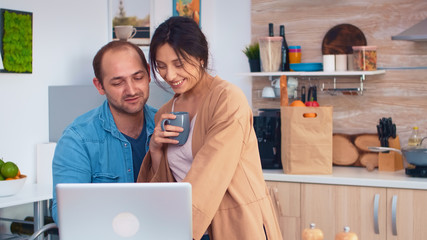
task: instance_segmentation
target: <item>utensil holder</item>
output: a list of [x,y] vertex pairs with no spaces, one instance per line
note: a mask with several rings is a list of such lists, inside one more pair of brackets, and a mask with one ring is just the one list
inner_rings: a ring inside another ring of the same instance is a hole
[[[396,171],[400,170],[404,168],[402,155],[396,152],[392,151],[388,152],[390,153],[386,153],[380,152],[378,158],[378,170],[381,171]],[[396,136],[396,138],[390,138],[388,139],[389,143],[389,147],[399,149],[401,149],[400,145],[399,136]]]

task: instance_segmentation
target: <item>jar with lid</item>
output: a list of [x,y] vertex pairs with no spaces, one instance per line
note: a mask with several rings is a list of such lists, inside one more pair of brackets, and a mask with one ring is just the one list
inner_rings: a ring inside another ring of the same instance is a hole
[[377,47],[375,46],[352,46],[353,52],[353,58],[354,70],[359,71],[370,71],[375,70],[377,69],[376,64],[377,66]]

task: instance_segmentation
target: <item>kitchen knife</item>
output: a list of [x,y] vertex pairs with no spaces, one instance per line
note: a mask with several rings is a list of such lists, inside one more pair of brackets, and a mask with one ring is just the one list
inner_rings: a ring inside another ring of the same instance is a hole
[[315,86],[311,87],[313,88],[312,93],[313,101],[317,101],[317,87]]
[[301,100],[304,104],[306,101],[306,90],[305,86],[302,86],[301,89]]
[[312,94],[313,90],[311,86],[310,86],[308,90],[307,97],[306,101],[308,102],[313,100],[310,98],[312,98]]

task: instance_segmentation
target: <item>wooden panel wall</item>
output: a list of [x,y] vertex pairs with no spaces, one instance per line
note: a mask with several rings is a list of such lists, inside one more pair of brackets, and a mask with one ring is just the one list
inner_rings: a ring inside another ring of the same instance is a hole
[[[252,42],[257,41],[259,37],[268,35],[268,23],[273,22],[275,26],[275,35],[279,34],[279,25],[285,25],[287,41],[289,45],[302,45],[302,62],[322,62],[321,46],[323,38],[329,29],[339,24],[346,23],[354,25],[361,29],[365,35],[368,45],[374,45],[378,47],[377,53],[378,57],[377,67],[386,69],[386,74],[377,76],[368,76],[364,83],[365,90],[362,95],[353,96],[340,94],[333,96],[325,92],[318,92],[318,100],[321,105],[334,105],[334,133],[375,133],[378,120],[383,117],[392,117],[397,126],[397,132],[400,137],[402,146],[406,144],[413,125],[419,126],[423,135],[427,136],[427,42],[397,41],[391,40],[391,36],[396,35],[424,19],[427,18],[427,0],[327,0],[323,1],[303,0],[252,0],[251,16],[252,20]],[[259,96],[263,87],[270,84],[268,77],[253,77],[253,106],[255,114],[259,108],[279,108],[279,99],[264,99]],[[299,79],[299,86],[316,84],[319,90],[322,84],[330,85],[333,80],[329,77],[321,78]],[[337,77],[337,83],[345,82],[340,87],[358,87],[359,77],[347,78]],[[425,69],[390,69],[399,67],[416,68],[425,67]]]

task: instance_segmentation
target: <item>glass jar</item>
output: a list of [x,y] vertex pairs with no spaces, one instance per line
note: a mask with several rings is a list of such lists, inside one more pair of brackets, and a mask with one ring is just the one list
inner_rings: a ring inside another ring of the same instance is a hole
[[376,70],[377,58],[377,47],[375,46],[354,46],[352,47],[353,51],[353,58],[354,70],[359,71],[369,71]]

